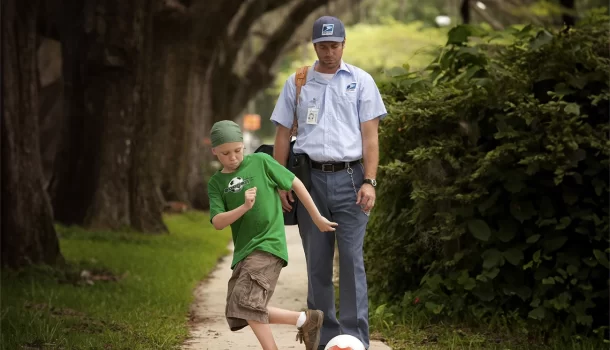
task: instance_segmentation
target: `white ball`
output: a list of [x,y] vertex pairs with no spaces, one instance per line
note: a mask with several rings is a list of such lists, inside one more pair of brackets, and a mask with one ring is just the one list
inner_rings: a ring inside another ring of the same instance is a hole
[[365,350],[363,343],[357,338],[350,335],[345,334],[334,337],[327,344],[324,350]]

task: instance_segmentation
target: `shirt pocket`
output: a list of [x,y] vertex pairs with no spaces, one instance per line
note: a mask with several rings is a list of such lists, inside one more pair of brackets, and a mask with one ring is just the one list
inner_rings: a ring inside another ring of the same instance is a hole
[[357,94],[358,96],[358,91],[342,91],[337,93],[336,94],[337,104],[334,112],[336,113],[336,118],[341,121],[346,123],[350,123],[358,120],[357,107],[358,99]]

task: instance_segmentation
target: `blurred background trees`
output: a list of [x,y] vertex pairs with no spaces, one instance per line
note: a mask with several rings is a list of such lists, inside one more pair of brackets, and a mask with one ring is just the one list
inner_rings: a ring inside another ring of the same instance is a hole
[[275,129],[268,120],[280,87],[297,66],[313,63],[315,57],[310,42],[311,24],[316,17],[327,14],[340,16],[348,26],[345,60],[370,72],[380,84],[386,80],[389,68],[409,64],[411,71],[425,68],[446,40],[448,30],[465,19],[494,29],[529,23],[560,25],[569,16],[577,20],[581,11],[602,5],[601,1],[483,1],[433,0],[424,2],[411,0],[247,0],[174,0],[94,1],[34,0],[26,2],[7,1],[2,12],[3,93],[2,146],[2,242],[3,264],[12,266],[60,259],[52,222],[108,229],[128,228],[151,233],[167,232],[160,215],[169,202],[178,201],[198,209],[207,209],[206,179],[214,169],[206,133],[213,121],[232,118],[240,122],[245,114],[260,115],[260,124],[246,134],[254,143],[269,142]]

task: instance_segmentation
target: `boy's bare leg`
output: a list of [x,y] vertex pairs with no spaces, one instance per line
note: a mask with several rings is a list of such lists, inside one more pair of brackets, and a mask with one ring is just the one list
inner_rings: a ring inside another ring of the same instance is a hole
[[258,340],[261,345],[263,350],[278,350],[278,348],[273,337],[269,324],[265,324],[254,321],[249,320],[248,323],[251,328],[255,334]]
[[298,320],[301,313],[299,312],[282,309],[268,306],[267,309],[269,317],[269,324],[279,324],[296,325]]
[[311,350],[316,350],[319,344],[320,334],[320,330],[323,320],[323,312],[316,310],[307,310],[307,312],[300,312],[288,310],[267,306],[269,324],[265,324],[255,321],[249,320],[247,321],[263,348],[263,350],[278,350],[272,334],[270,324],[283,324],[296,326],[298,330],[297,338],[301,343],[305,343],[306,349]]

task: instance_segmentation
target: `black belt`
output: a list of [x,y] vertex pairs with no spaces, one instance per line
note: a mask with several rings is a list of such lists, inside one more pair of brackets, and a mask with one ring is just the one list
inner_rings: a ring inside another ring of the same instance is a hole
[[316,169],[325,172],[335,172],[343,170],[360,163],[360,160],[349,162],[318,162],[311,160],[310,162],[312,169]]

